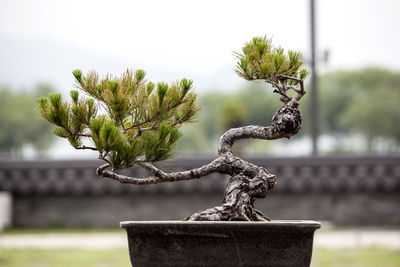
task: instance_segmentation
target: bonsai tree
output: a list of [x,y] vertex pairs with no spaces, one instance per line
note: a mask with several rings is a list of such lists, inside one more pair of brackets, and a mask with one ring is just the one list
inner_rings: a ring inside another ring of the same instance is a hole
[[[278,94],[283,105],[275,114],[269,127],[253,125],[229,129],[220,138],[218,146],[218,157],[209,163],[196,169],[178,172],[166,172],[157,167],[156,163],[171,158],[176,142],[181,136],[179,127],[194,120],[199,109],[196,103],[196,95],[192,89],[193,80],[185,79],[169,84],[162,82],[156,84],[145,80],[145,73],[142,69],[134,72],[128,70],[119,77],[108,75],[102,78],[93,71],[84,76],[80,70],[73,71],[77,86],[86,96],[82,98],[77,90],[70,91],[71,103],[63,102],[60,94],[50,94],[47,98],[43,97],[38,100],[42,116],[55,126],[53,133],[59,137],[66,138],[75,149],[86,149],[98,151],[98,158],[106,163],[98,167],[96,171],[97,175],[115,180],[125,184],[145,185],[201,178],[215,172],[230,175],[222,205],[198,212],[185,219],[192,221],[198,220],[219,221],[235,220],[256,221],[269,220],[264,214],[254,208],[254,203],[257,198],[264,198],[269,190],[276,184],[276,177],[263,167],[257,166],[233,154],[232,149],[234,142],[240,139],[253,138],[271,140],[282,138],[289,138],[297,133],[301,127],[301,116],[298,108],[300,100],[305,93],[303,81],[310,72],[302,67],[303,63],[300,52],[290,51],[285,55],[283,48],[274,48],[270,39],[263,37],[257,37],[244,44],[241,52],[235,53],[237,60],[236,72],[246,80],[262,80],[272,85],[274,92]],[[152,173],[149,177],[139,178],[122,175],[117,171],[138,166]],[[89,147],[84,139],[90,140],[93,145]]]

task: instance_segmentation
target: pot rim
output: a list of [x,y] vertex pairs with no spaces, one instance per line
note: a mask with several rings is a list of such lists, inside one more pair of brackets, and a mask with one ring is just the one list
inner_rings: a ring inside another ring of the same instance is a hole
[[222,227],[226,226],[233,227],[237,226],[238,227],[246,225],[247,226],[261,227],[265,228],[286,227],[304,227],[318,229],[321,227],[321,223],[317,221],[307,220],[283,220],[261,221],[188,221],[168,220],[163,221],[124,221],[120,222],[120,227],[123,228],[141,227],[158,226],[172,226],[174,225],[179,226],[190,225],[215,226]]

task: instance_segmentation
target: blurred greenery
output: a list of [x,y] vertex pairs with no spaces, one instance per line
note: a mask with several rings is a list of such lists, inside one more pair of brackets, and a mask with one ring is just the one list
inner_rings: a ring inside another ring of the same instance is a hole
[[[30,266],[41,267],[50,267],[54,266],[61,267],[71,266],[78,267],[83,266],[87,267],[126,266],[130,266],[128,250],[126,249],[91,250],[75,249],[3,249],[0,252],[0,266],[5,267],[26,267]],[[366,248],[364,249],[328,250],[326,249],[315,249],[313,253],[311,267],[317,267],[395,267],[400,266],[400,251],[378,248]]]
[[222,130],[223,131],[243,125],[243,122],[247,116],[247,109],[244,104],[243,102],[239,101],[236,99],[228,101],[227,101],[223,103],[220,109],[220,113],[218,115],[218,125]]
[[[320,77],[320,108],[321,134],[330,137],[335,140],[326,153],[354,153],[356,149],[354,139],[358,139],[358,152],[400,152],[400,73],[378,68],[367,68],[362,70],[329,72]],[[178,148],[181,151],[193,151],[205,153],[215,152],[216,144],[220,136],[227,128],[253,124],[264,125],[269,125],[272,117],[281,104],[277,95],[273,94],[271,86],[259,81],[254,82],[248,82],[247,86],[236,91],[223,93],[223,92],[200,94],[199,99],[202,110],[199,115],[199,122],[183,129],[184,135]],[[296,139],[309,135],[310,131],[310,98],[308,94],[302,99],[300,107],[303,115],[303,127]],[[271,142],[253,140],[246,145],[247,150],[264,154],[270,153],[271,147]],[[279,140],[273,143],[286,141]]]
[[[400,73],[380,68],[368,68],[359,70],[330,72],[320,76],[320,109],[321,135],[332,138],[328,148],[323,152],[332,154],[376,152],[383,153],[400,152]],[[202,108],[196,123],[190,124],[182,128],[183,135],[179,141],[177,150],[178,154],[215,154],[217,143],[222,133],[229,128],[252,124],[269,125],[272,117],[281,104],[278,96],[272,93],[273,89],[267,84],[261,81],[247,82],[245,87],[228,92],[223,92],[216,90],[212,92],[199,94],[199,103]],[[30,93],[5,87],[0,89],[0,156],[21,156],[21,150],[27,144],[39,151],[43,151],[52,144],[51,126],[44,120],[39,118],[35,102],[38,96],[46,95],[52,90],[49,85],[42,84],[37,86]],[[287,144],[287,140],[279,140],[272,142],[268,142],[257,140],[252,140],[245,143],[246,152],[265,155],[275,153],[274,144]],[[303,129],[290,143],[308,136],[310,132],[310,98],[308,94],[302,99],[300,107],[303,115]]]
[[49,93],[52,91],[52,87],[46,84],[38,84],[31,92],[19,91],[9,87],[4,87],[0,88],[0,156],[7,157],[21,157],[21,151],[24,145],[32,145],[36,151],[42,151],[48,148],[52,143],[53,138],[51,132],[51,126],[45,121],[40,118],[37,106],[36,99],[41,96]]
[[281,105],[278,97],[272,93],[273,89],[264,82],[257,81],[253,82],[249,82],[247,87],[241,89],[234,92],[217,92],[202,94],[199,95],[199,103],[202,108],[199,114],[199,118],[197,123],[183,127],[182,131],[183,135],[178,146],[178,152],[183,153],[193,152],[202,153],[216,153],[215,149],[220,136],[227,128],[253,124],[264,125],[269,124],[275,112]]
[[351,134],[360,134],[365,140],[366,145],[364,149],[365,152],[372,152],[378,148],[373,144],[377,139],[382,138],[392,142],[386,149],[390,152],[399,148],[400,140],[400,73],[378,68],[367,68],[362,70],[350,71],[341,71],[329,73],[325,75],[321,78],[321,104],[322,116],[321,120],[323,133],[339,137],[342,136],[346,137]]
[[365,249],[346,249],[338,250],[318,249],[313,252],[311,267],[337,267],[341,266],[352,267],[395,267],[400,266],[400,251],[378,248],[367,248]]
[[130,265],[128,250],[120,249],[96,250],[72,249],[54,249],[50,250],[36,249],[2,249],[0,252],[0,266],[5,267],[29,267],[33,266],[38,267],[70,267],[72,266],[77,267],[81,266],[90,267],[107,267],[111,266],[116,267],[125,267]]

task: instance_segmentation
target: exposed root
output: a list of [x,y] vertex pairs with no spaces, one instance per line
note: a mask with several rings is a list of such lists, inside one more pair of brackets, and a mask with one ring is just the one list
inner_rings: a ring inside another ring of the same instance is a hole
[[237,207],[233,207],[226,205],[219,206],[202,211],[196,213],[184,219],[186,221],[269,221],[271,220],[260,211],[249,205],[242,205]]
[[193,221],[269,221],[269,218],[260,211],[254,208],[253,203],[258,198],[264,198],[269,190],[276,184],[276,177],[265,169],[251,164],[242,160],[236,160],[236,170],[239,173],[231,177],[227,186],[224,199],[222,206],[219,206],[198,212],[187,218],[184,220]]

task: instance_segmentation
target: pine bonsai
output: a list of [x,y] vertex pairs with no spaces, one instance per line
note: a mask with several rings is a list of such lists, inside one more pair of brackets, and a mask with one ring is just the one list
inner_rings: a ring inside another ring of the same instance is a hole
[[[106,163],[96,169],[97,175],[128,184],[144,185],[200,178],[215,172],[230,175],[222,205],[195,213],[186,219],[191,221],[198,220],[220,221],[233,220],[260,221],[270,220],[253,206],[256,198],[264,198],[268,192],[276,184],[276,177],[263,167],[257,166],[240,158],[232,153],[232,146],[236,140],[251,138],[270,140],[294,136],[301,129],[301,117],[298,107],[299,101],[305,93],[303,81],[310,72],[302,67],[303,63],[300,52],[290,51],[285,55],[283,48],[274,48],[270,39],[263,37],[256,37],[245,44],[240,53],[234,53],[238,60],[236,72],[246,80],[263,80],[272,85],[275,93],[279,94],[283,106],[275,112],[270,126],[259,126],[253,125],[229,129],[223,134],[218,144],[218,157],[208,164],[195,169],[179,172],[164,172],[153,163],[166,160],[173,156],[173,149],[180,136],[179,127],[194,120],[199,109],[196,103],[196,95],[192,89],[192,80],[185,79],[169,84],[161,82],[157,84],[145,80],[145,73],[142,69],[134,72],[128,70],[119,77],[108,75],[101,79],[94,71],[84,76],[80,70],[73,71],[77,87],[88,96],[82,98],[77,90],[70,91],[72,103],[63,102],[60,94],[54,94],[38,99],[42,116],[55,126],[53,133],[59,137],[66,138],[75,149],[86,149],[98,151],[98,157]],[[136,166],[147,169],[153,176],[144,178],[129,177],[118,173],[119,170]],[[86,146],[82,140],[91,140],[94,146]],[[103,114],[97,114],[101,106]]]

